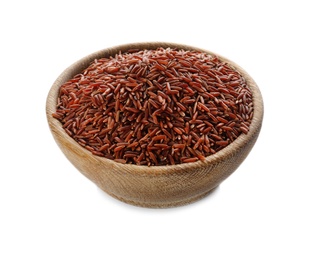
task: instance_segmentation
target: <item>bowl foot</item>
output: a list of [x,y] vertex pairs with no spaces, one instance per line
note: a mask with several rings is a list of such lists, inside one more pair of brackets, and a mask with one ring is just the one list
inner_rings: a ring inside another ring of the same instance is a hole
[[147,208],[170,208],[182,206],[190,204],[198,201],[213,193],[220,186],[218,185],[210,190],[196,196],[182,200],[178,201],[166,202],[167,201],[153,202],[142,202],[120,197],[114,194],[111,194],[107,192],[106,193],[115,198],[125,203],[135,206]]

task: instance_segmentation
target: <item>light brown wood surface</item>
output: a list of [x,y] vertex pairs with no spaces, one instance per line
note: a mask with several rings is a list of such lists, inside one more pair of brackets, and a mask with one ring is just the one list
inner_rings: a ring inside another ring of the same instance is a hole
[[[235,171],[247,156],[256,142],[262,125],[263,115],[263,100],[259,89],[255,82],[243,69],[233,62],[221,56],[206,50],[179,44],[159,42],[139,43],[122,45],[102,50],[87,56],[78,61],[65,70],[55,81],[47,97],[46,108],[47,119],[54,138],[60,148],[71,163],[83,174],[111,196],[130,204],[146,207],[161,208],[179,206],[193,202],[205,196]],[[123,52],[131,49],[153,49],[158,47],[169,47],[190,50],[197,50],[216,55],[236,68],[245,77],[253,95],[254,114],[250,129],[247,135],[242,134],[232,143],[222,150],[213,155],[207,157],[204,162],[200,161],[172,166],[151,166],[151,167],[117,163],[111,160],[93,155],[65,133],[60,122],[51,116],[56,109],[56,105],[59,88],[62,84],[84,69],[96,58],[112,56],[119,51]]]

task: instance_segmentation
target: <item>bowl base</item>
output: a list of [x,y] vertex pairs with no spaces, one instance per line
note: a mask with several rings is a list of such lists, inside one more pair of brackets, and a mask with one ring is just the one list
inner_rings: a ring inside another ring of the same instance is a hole
[[126,198],[120,197],[114,194],[109,193],[106,191],[104,192],[117,199],[127,204],[129,204],[135,206],[147,208],[172,208],[186,205],[191,204],[198,201],[211,194],[220,186],[218,185],[210,190],[198,195],[197,196],[178,201],[169,202],[163,201],[155,203],[153,202],[142,202],[131,200]]

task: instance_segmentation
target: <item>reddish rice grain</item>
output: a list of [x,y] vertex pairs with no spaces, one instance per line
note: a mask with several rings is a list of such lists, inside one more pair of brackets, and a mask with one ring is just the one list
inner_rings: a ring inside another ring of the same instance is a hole
[[231,143],[241,134],[247,134],[254,112],[251,92],[243,76],[230,65],[214,56],[202,52],[159,48],[155,50],[130,50],[125,53],[119,53],[113,57],[97,59],[87,68],[60,87],[56,111],[52,116],[61,122],[67,134],[96,156],[102,156],[120,163],[127,163],[141,165],[169,165],[195,162],[219,151]]

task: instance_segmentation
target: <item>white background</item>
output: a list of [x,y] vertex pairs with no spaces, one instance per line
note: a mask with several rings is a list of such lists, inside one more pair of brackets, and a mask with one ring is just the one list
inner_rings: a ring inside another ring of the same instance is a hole
[[[2,1],[0,5],[0,86],[0,145],[1,149],[0,182],[0,259],[55,259],[233,259],[314,259],[314,219],[313,206],[314,190],[313,149],[314,39],[314,11],[311,1],[300,0],[296,1],[162,1],[118,1],[37,1]],[[208,197],[191,205],[169,209],[148,209],[131,206],[118,201],[105,194],[76,170],[64,156],[54,141],[48,127],[45,114],[46,97],[53,82],[63,70],[77,60],[95,51],[120,44],[143,41],[164,41],[182,43],[210,50],[229,58],[239,64],[255,79],[263,94],[265,109],[264,123],[259,139],[249,156],[236,172]]]

